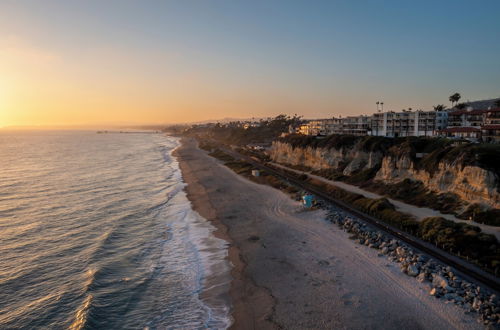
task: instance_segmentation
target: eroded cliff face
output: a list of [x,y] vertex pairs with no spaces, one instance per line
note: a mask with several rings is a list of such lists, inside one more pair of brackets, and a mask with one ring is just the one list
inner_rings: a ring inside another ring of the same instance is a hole
[[428,189],[439,193],[451,192],[456,194],[466,201],[484,203],[496,208],[500,208],[499,178],[492,172],[477,166],[463,166],[454,162],[439,162],[435,170],[431,173],[425,170],[418,169],[415,163],[406,155],[399,156],[401,157],[387,156],[382,159],[382,166],[375,176],[375,180],[379,180],[388,183],[396,183],[405,179],[417,180],[423,182]]
[[280,142],[274,142],[270,151],[271,158],[276,162],[294,165],[303,165],[311,168],[315,170],[331,168],[343,168],[343,175],[350,175],[354,172],[372,168],[380,166],[384,155],[380,152],[367,152],[351,147],[347,148],[335,149],[313,148],[309,147],[303,148],[294,148],[288,144]]
[[293,165],[303,165],[316,170],[330,168],[342,169],[344,175],[348,176],[356,172],[368,169],[379,168],[374,179],[388,184],[400,182],[405,179],[420,181],[430,190],[439,193],[451,192],[456,194],[466,201],[472,203],[480,202],[495,208],[500,208],[500,194],[499,190],[500,180],[495,173],[477,166],[463,166],[455,162],[448,162],[440,161],[432,172],[423,169],[419,169],[417,165],[408,154],[404,154],[396,156],[378,151],[371,152],[360,150],[355,146],[337,149],[329,149],[305,147],[298,147],[294,148],[289,144],[275,141],[269,153],[274,162]]

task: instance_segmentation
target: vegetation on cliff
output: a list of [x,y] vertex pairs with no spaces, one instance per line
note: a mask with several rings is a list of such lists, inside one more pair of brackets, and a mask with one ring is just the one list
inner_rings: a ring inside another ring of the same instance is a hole
[[256,126],[243,122],[232,122],[225,124],[218,123],[210,126],[194,126],[183,133],[186,135],[193,136],[200,135],[207,136],[212,139],[223,143],[237,145],[244,145],[254,143],[270,143],[277,138],[283,133],[288,132],[290,126],[295,127],[299,126],[302,118],[296,115],[292,116],[282,114],[273,118],[261,119]]
[[366,136],[361,137],[350,135],[332,135],[322,138],[318,138],[314,136],[307,136],[299,134],[291,134],[284,137],[277,138],[277,141],[288,144],[295,148],[305,148],[309,147],[315,149],[317,148],[332,149],[350,148],[355,147],[359,150],[368,151],[382,151],[394,145],[394,139],[384,137]]
[[455,194],[447,192],[448,193],[436,193],[428,190],[421,181],[416,181],[408,179],[406,179],[394,184],[386,184],[382,182],[378,182],[368,181],[360,184],[361,187],[380,194],[391,196],[396,196],[396,198],[410,204],[422,207],[427,207],[431,206],[435,209],[447,214],[453,213],[464,206],[464,202]]
[[[461,171],[467,166],[476,167],[493,173],[497,179],[490,180],[496,185],[496,189],[500,192],[500,145],[484,144],[457,144],[450,139],[424,137],[392,138],[366,136],[362,137],[339,135],[334,135],[319,139],[315,137],[300,135],[289,135],[276,141],[289,145],[294,149],[299,148],[305,150],[306,148],[342,151],[340,156],[336,153],[335,165],[328,168],[314,169],[306,166],[294,164],[284,164],[301,170],[308,171],[332,180],[339,180],[358,185],[365,189],[403,201],[407,203],[422,207],[430,207],[445,213],[452,213],[464,219],[471,218],[480,223],[499,226],[500,222],[499,218],[500,210],[496,209],[482,209],[476,208],[467,212],[463,212],[468,203],[452,191],[439,193],[430,190],[426,184],[418,179],[397,179],[387,182],[375,178],[381,167],[380,163],[372,162],[370,166],[361,166],[358,170],[348,172],[344,170],[352,160],[356,152],[378,152],[378,159],[385,159],[394,167],[394,171],[404,170],[406,166],[411,166],[412,171],[426,171],[430,177],[435,177],[442,168],[443,163],[452,168],[456,168]],[[405,164],[401,169],[399,161]],[[464,177],[464,183],[470,178]],[[390,169],[384,170],[389,173]]]

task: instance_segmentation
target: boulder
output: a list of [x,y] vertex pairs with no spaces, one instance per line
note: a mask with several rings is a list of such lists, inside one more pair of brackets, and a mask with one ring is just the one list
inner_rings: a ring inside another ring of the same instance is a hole
[[407,267],[407,274],[410,276],[417,277],[415,276],[419,275],[419,269],[416,265],[412,264]]
[[403,247],[397,247],[396,250],[397,255],[401,257],[402,256],[404,256],[406,251],[405,250]]
[[433,277],[432,284],[437,287],[445,288],[449,287],[448,282],[443,276],[436,274],[434,274]]
[[482,303],[478,298],[474,298],[472,306],[473,309],[478,310],[481,308]]
[[416,277],[417,281],[418,281],[422,283],[427,281],[427,278],[425,273],[421,273]]

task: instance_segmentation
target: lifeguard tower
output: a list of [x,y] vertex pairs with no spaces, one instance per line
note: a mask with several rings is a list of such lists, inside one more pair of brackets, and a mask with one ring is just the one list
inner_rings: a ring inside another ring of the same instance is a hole
[[312,208],[314,200],[314,196],[310,194],[307,193],[303,195],[302,200],[304,208],[308,209]]

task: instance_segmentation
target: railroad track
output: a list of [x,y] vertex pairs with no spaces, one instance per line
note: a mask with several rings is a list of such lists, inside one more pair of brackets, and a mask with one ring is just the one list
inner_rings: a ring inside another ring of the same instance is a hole
[[420,251],[457,270],[465,277],[480,283],[498,295],[500,294],[500,279],[491,274],[484,271],[477,267],[430,244],[385,223],[371,216],[353,208],[347,204],[331,197],[329,194],[306,182],[299,180],[295,177],[283,171],[266,165],[250,157],[226,148],[219,148],[236,159],[241,159],[249,163],[253,166],[283,179],[317,196],[341,209],[346,211],[374,227],[387,233]]

